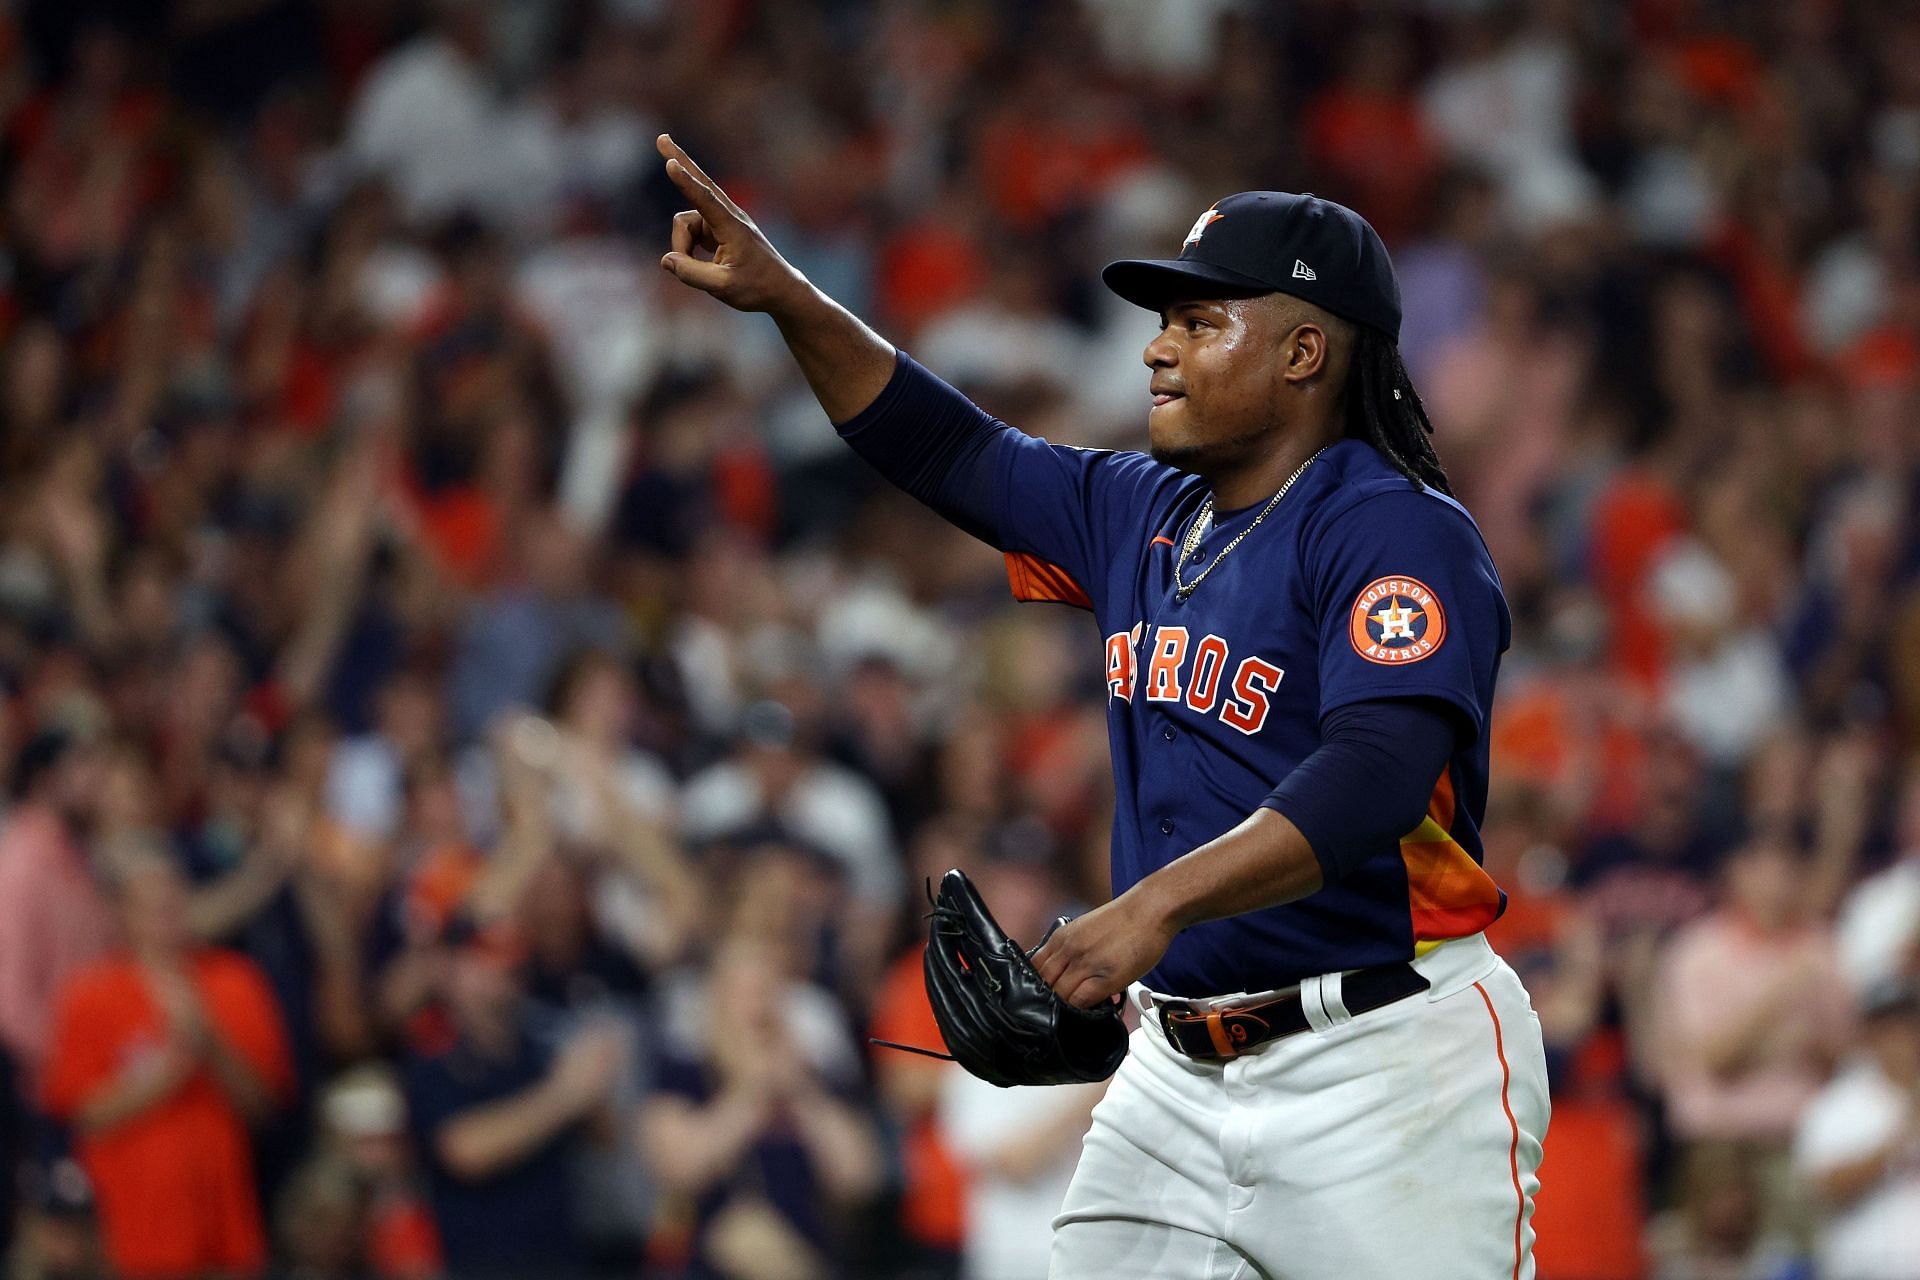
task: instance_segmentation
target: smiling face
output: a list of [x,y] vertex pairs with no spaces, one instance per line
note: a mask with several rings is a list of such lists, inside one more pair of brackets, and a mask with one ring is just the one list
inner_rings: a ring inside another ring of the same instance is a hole
[[1351,334],[1349,325],[1297,298],[1275,293],[1251,297],[1170,301],[1161,312],[1162,328],[1142,354],[1152,373],[1148,425],[1152,456],[1166,465],[1208,476],[1255,462],[1275,447],[1290,425],[1303,420],[1310,398],[1337,399],[1345,380]]

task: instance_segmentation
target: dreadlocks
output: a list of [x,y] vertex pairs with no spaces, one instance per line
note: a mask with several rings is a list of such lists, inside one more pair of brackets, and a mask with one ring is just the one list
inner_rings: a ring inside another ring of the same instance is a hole
[[1430,486],[1451,497],[1447,476],[1430,439],[1434,430],[1393,340],[1368,325],[1354,325],[1355,336],[1346,391],[1346,437],[1365,440],[1418,486]]

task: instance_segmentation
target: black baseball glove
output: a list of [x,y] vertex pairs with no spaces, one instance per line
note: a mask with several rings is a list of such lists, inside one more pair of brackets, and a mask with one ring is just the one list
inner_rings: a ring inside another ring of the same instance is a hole
[[966,874],[956,868],[946,873],[933,900],[929,943],[925,955],[925,982],[930,1002],[952,1057],[974,1075],[1002,1087],[1092,1082],[1105,1079],[1117,1069],[1128,1047],[1119,1004],[1104,1003],[1090,1011],[1068,1005],[1040,977],[1025,951],[1002,931]]

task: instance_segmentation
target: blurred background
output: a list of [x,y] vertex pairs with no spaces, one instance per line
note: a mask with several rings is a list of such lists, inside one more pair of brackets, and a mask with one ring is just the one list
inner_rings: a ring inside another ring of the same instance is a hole
[[1494,551],[1516,619],[1495,721],[1486,850],[1512,905],[1491,936],[1531,985],[1557,1094],[1537,1223],[1544,1280],[1911,1280],[1920,1275],[1920,905],[1920,423],[1920,13],[1892,1],[831,0],[18,0],[0,4],[0,1145],[0,1240],[17,1276],[1033,1278],[1096,1090],[993,1091],[943,1063],[868,1050],[867,1034],[932,1044],[917,951],[922,877],[966,864],[1017,937],[1105,898],[1109,781],[1097,639],[1080,613],[1008,602],[999,557],[887,490],[834,439],[763,318],[734,316],[657,269],[674,209],[651,139],[670,128],[816,282],[1009,421],[1061,441],[1128,448],[1142,441],[1150,319],[1098,288],[1106,259],[1171,253],[1200,209],[1241,188],[1310,189],[1360,208],[1392,247],[1406,300],[1404,352],[1438,425],[1439,451]]

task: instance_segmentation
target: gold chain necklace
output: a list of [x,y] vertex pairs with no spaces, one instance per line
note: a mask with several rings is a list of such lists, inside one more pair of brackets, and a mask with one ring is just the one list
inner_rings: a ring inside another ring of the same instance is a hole
[[1325,449],[1325,445],[1303,462],[1282,485],[1251,523],[1237,535],[1191,583],[1182,583],[1181,575],[1188,561],[1211,526],[1214,500],[1211,494],[1206,498],[1187,535],[1180,555],[1174,568],[1176,594],[1182,600],[1188,599],[1210,573],[1272,512],[1293,484]]

